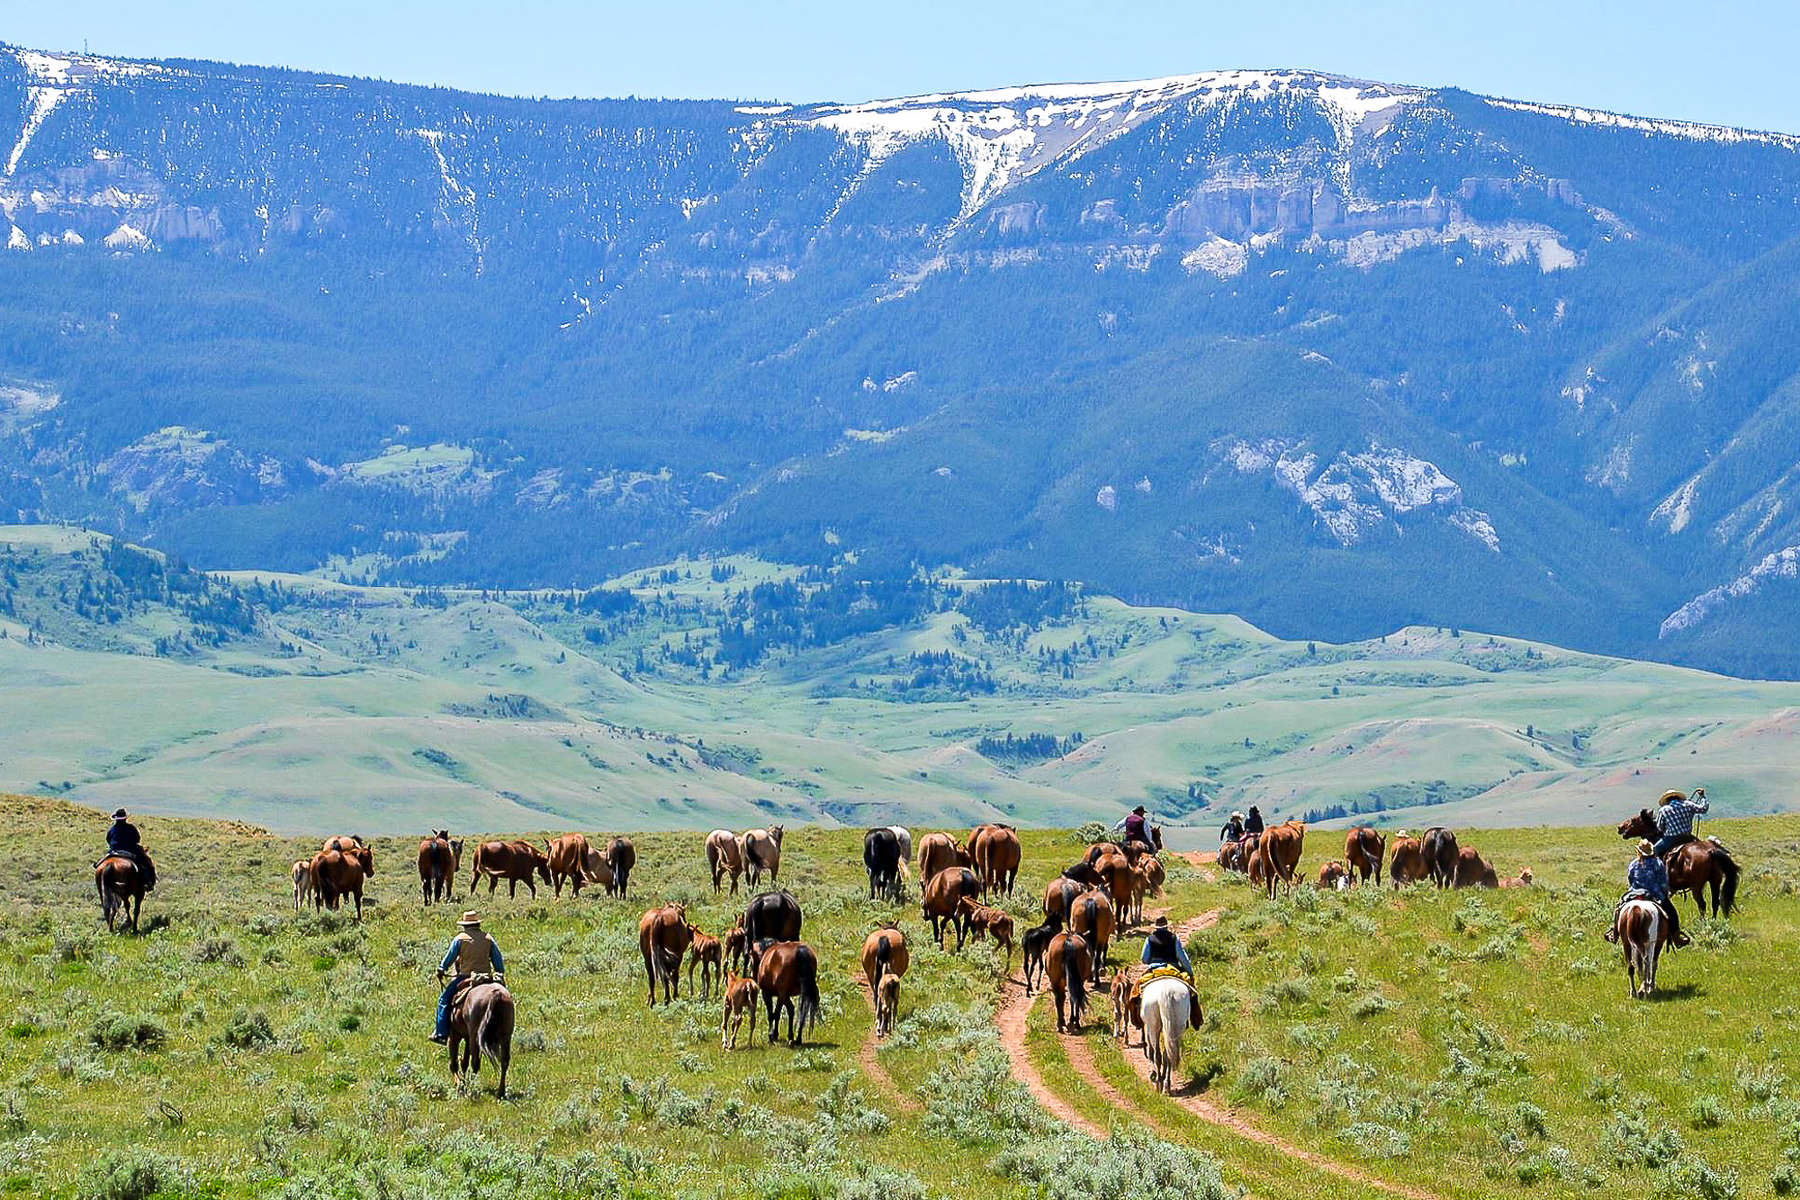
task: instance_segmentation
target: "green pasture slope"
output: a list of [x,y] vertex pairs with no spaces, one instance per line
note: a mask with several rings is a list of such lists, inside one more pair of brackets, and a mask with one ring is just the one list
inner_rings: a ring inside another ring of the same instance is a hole
[[[240,589],[245,605],[224,636],[163,601],[92,604],[83,597],[114,586],[105,537],[61,527],[0,527],[0,787],[178,815],[248,820],[281,831],[347,826],[363,833],[413,833],[445,820],[458,827],[537,828],[552,825],[690,829],[784,820],[851,827],[894,821],[1075,826],[1144,801],[1166,822],[1172,844],[1199,845],[1229,810],[1258,802],[1268,814],[1376,813],[1384,824],[1570,825],[1611,821],[1668,788],[1705,783],[1721,814],[1769,813],[1800,806],[1800,774],[1791,748],[1800,726],[1800,684],[1745,681],[1674,667],[1607,658],[1467,630],[1412,628],[1350,645],[1280,641],[1236,618],[1139,607],[1096,594],[1057,614],[977,620],[952,600],[986,586],[948,570],[932,573],[940,602],[885,624],[783,646],[736,665],[721,657],[735,597],[753,585],[800,580],[800,569],[741,557],[675,564],[609,582],[628,612],[591,611],[568,593],[408,589],[257,572],[233,572],[215,582]],[[1051,757],[991,756],[982,744],[1008,736],[1055,739]],[[857,563],[846,558],[830,578],[856,579]]]
[[[739,903],[710,895],[697,834],[645,833],[632,900],[486,897],[476,900],[505,951],[521,1009],[510,1098],[450,1084],[439,1049],[424,1041],[436,961],[463,901],[426,911],[418,904],[411,839],[381,840],[366,920],[292,913],[285,866],[317,841],[270,836],[249,826],[177,818],[144,823],[165,875],[140,936],[108,935],[98,923],[88,868],[105,823],[98,813],[57,800],[5,797],[0,822],[11,865],[0,894],[0,978],[9,1000],[0,1065],[0,1190],[33,1196],[578,1197],[1272,1196],[1335,1198],[1350,1185],[1148,1094],[1103,1029],[1084,1034],[1090,1055],[1127,1107],[1109,1107],[1074,1071],[1039,1002],[1029,1052],[1050,1087],[1113,1135],[1099,1144],[1052,1126],[1013,1079],[990,1024],[1003,964],[985,944],[955,955],[926,947],[916,908],[868,902],[856,830],[792,828],[782,864],[821,956],[825,1019],[812,1046],[720,1050],[713,1003],[646,1009],[634,925],[647,904],[680,898],[703,929],[722,929]],[[1615,951],[1599,939],[1626,854],[1609,830],[1463,831],[1506,875],[1531,865],[1540,885],[1524,891],[1297,893],[1271,903],[1242,884],[1175,861],[1165,904],[1177,918],[1220,908],[1219,925],[1192,938],[1208,1018],[1188,1040],[1183,1082],[1292,1144],[1433,1197],[1784,1195],[1800,1175],[1799,998],[1787,954],[1800,930],[1800,818],[1713,822],[1745,865],[1741,913],[1727,922],[1692,922],[1698,945],[1664,960],[1659,999],[1630,1001]],[[896,1037],[877,1052],[865,1046],[871,1018],[850,969],[864,932],[896,914],[916,946]],[[1031,830],[1014,915],[1025,924],[1045,879],[1079,851],[1074,834]],[[1340,852],[1336,836],[1311,832],[1304,866]]]

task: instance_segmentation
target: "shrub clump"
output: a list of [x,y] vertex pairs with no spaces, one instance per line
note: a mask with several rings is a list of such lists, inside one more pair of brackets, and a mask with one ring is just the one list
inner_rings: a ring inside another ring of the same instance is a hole
[[227,1024],[221,1035],[225,1044],[237,1049],[254,1049],[272,1044],[275,1040],[275,1034],[269,1017],[260,1010],[250,1010],[238,1009]]
[[192,1189],[193,1177],[178,1160],[166,1155],[138,1148],[111,1151],[101,1156],[85,1175],[79,1195],[85,1200],[149,1200],[154,1196],[178,1195]]
[[168,1040],[168,1030],[153,1019],[108,1011],[97,1016],[89,1030],[89,1042],[102,1049],[110,1051],[139,1050],[157,1050]]

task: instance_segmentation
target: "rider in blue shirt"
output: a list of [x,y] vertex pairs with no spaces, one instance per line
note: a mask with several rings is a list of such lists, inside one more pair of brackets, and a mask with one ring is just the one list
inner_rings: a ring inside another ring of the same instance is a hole
[[[1680,930],[1679,915],[1671,899],[1667,866],[1657,854],[1655,845],[1646,838],[1639,843],[1637,857],[1628,869],[1627,878],[1628,889],[1619,906],[1635,898],[1651,899],[1660,906],[1669,925],[1671,943],[1676,946],[1687,946],[1691,940]],[[1608,941],[1617,941],[1616,910],[1614,923],[1605,936]]]

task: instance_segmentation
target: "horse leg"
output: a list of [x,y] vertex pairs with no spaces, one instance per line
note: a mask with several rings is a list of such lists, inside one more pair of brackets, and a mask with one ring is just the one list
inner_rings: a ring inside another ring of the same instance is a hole
[[134,934],[139,932],[139,917],[141,913],[142,891],[130,898],[131,904],[130,929]]

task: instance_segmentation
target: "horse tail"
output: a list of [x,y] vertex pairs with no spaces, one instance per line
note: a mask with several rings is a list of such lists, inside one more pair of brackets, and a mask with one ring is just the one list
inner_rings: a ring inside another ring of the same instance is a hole
[[806,1029],[810,1026],[816,1027],[820,1016],[821,1000],[817,977],[817,960],[809,958],[802,962],[801,997],[798,1015],[798,1038],[804,1039]]
[[873,983],[873,987],[878,990],[882,980],[891,968],[891,959],[892,953],[890,940],[884,937],[878,939],[874,956],[875,964],[875,977]]
[[[1166,1073],[1172,1091],[1174,1084],[1174,1072],[1179,1068],[1181,1059],[1181,1033],[1186,1027],[1186,1007],[1189,1001],[1184,990],[1172,1000],[1164,1001],[1164,1010],[1161,1014],[1161,1065]],[[1175,1016],[1177,1001],[1181,1007],[1181,1017],[1178,1023]]]
[[502,1004],[511,999],[497,995],[490,998],[490,1002],[484,1007],[481,1018],[475,1033],[475,1041],[479,1054],[490,1058],[498,1065],[503,1065],[506,1057],[501,1051],[505,1048],[496,1025],[497,1013]]
[[1065,986],[1069,999],[1069,1011],[1078,1023],[1086,1005],[1086,994],[1084,974],[1076,963],[1074,954],[1065,952],[1064,959]]
[[1729,916],[1734,908],[1741,871],[1739,866],[1725,849],[1715,843],[1714,852],[1720,860],[1720,868],[1724,877],[1720,898],[1721,908],[1724,915]]

